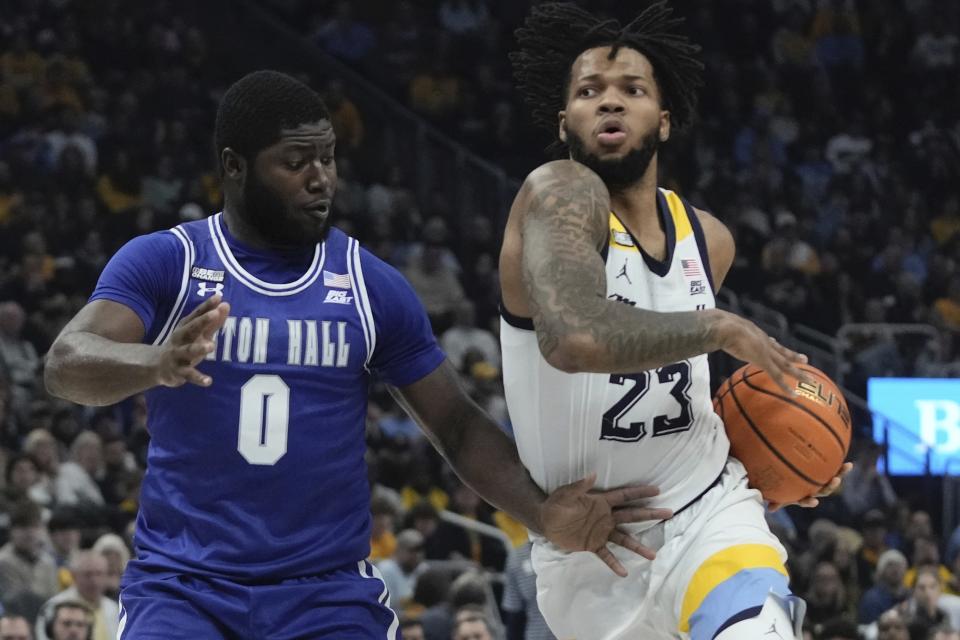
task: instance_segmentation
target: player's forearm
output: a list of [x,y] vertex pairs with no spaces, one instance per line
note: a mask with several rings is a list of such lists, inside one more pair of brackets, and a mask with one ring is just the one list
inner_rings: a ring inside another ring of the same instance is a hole
[[[603,299],[584,300],[568,295],[540,299],[534,318],[541,353],[554,366],[568,372],[632,373],[652,369],[724,347],[723,312],[716,310],[665,313],[635,308],[622,303]],[[551,309],[548,305],[561,307]]]
[[81,404],[99,406],[112,404],[156,385],[156,347],[141,344],[116,342],[88,332],[79,331],[61,335],[50,349],[45,366],[44,379],[47,390],[53,395]]
[[474,405],[464,408],[456,428],[445,430],[443,440],[437,442],[438,448],[464,482],[472,488],[490,504],[508,513],[536,533],[542,533],[540,508],[547,496],[533,481],[520,460],[515,444],[484,411]]
[[573,345],[572,353],[575,370],[581,372],[630,373],[652,369],[723,348],[718,312],[709,309],[701,312],[675,312],[665,313],[627,307],[619,303],[610,302],[604,304],[606,311],[584,330],[566,333],[566,342]]

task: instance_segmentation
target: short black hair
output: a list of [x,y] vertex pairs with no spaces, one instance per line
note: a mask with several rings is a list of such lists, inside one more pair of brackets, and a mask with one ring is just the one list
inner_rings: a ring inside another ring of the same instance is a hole
[[510,54],[515,79],[524,101],[531,107],[533,120],[555,134],[557,125],[557,113],[564,108],[571,79],[572,64],[587,49],[605,46],[612,46],[611,59],[622,46],[635,49],[650,60],[663,101],[663,108],[671,112],[671,123],[674,130],[682,131],[695,120],[698,90],[703,84],[703,63],[696,57],[701,48],[676,30],[684,19],[672,17],[672,9],[665,0],[650,5],[633,20],[623,27],[616,19],[604,20],[570,3],[546,3],[536,6],[515,34],[520,48]]
[[224,94],[218,107],[215,124],[214,143],[217,165],[222,176],[221,151],[228,146],[250,161],[263,149],[279,140],[281,129],[295,128],[300,125],[330,119],[329,111],[319,94],[300,81],[286,74],[270,70],[260,70],[248,74],[233,84]]
[[39,506],[31,501],[27,500],[21,500],[10,509],[10,528],[28,528],[43,525],[42,512]]

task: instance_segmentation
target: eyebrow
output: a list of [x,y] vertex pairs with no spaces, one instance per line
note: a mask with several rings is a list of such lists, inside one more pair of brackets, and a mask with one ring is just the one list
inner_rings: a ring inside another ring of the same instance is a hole
[[[645,76],[632,74],[622,74],[618,79],[629,81],[636,81],[638,80],[645,81],[649,80]],[[596,73],[578,78],[577,82],[583,82],[603,79],[604,75],[600,73]]]
[[318,147],[323,148],[333,147],[336,141],[328,141],[308,142],[300,140],[288,140],[281,143],[283,151],[300,150],[312,150]]

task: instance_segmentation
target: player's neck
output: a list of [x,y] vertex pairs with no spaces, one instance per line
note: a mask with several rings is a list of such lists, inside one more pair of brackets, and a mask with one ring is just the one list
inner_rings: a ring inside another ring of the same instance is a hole
[[253,226],[246,222],[242,214],[238,213],[237,207],[228,200],[224,203],[223,216],[223,221],[226,226],[228,232],[235,240],[241,244],[257,250],[269,250],[274,248],[262,239],[257,231]]
[[657,185],[656,157],[651,160],[650,165],[640,180],[630,186],[610,191],[611,209],[616,213],[617,217],[629,227],[639,230],[650,224],[660,225],[656,199]]

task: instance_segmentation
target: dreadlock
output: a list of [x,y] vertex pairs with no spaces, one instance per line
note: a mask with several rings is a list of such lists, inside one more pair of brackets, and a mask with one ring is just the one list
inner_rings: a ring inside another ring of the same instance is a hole
[[510,57],[520,93],[531,108],[534,121],[552,132],[556,131],[558,112],[564,108],[571,78],[571,67],[578,56],[589,48],[611,46],[610,60],[615,58],[621,46],[637,50],[650,60],[663,100],[663,108],[671,112],[671,122],[674,130],[682,130],[694,121],[697,99],[697,91],[703,84],[702,76],[703,64],[695,57],[701,48],[675,30],[684,18],[671,17],[673,10],[665,0],[659,0],[650,5],[625,27],[616,20],[603,20],[570,3],[544,3],[534,8],[522,27],[515,32],[520,49],[511,53]]

